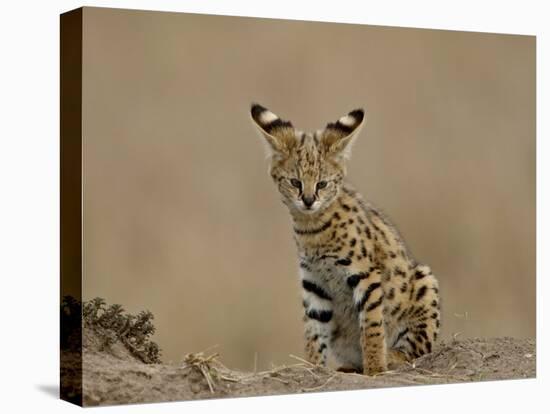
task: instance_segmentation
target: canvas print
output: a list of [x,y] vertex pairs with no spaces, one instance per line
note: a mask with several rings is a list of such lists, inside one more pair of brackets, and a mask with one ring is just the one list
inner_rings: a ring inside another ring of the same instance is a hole
[[85,406],[252,396],[530,378],[535,378],[535,37],[529,36],[84,7],[61,15],[61,398]]

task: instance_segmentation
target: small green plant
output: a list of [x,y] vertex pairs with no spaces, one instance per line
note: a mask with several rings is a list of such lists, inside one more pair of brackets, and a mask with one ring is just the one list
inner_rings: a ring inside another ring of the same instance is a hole
[[132,354],[141,360],[146,363],[160,363],[160,347],[149,338],[155,333],[155,328],[152,322],[154,318],[153,314],[147,310],[139,312],[137,315],[127,314],[121,304],[116,304],[107,306],[104,299],[97,297],[84,303],[83,308],[83,321],[84,327],[100,328],[102,332],[104,340],[104,347],[109,347],[117,340],[121,341]]
[[[103,342],[103,349],[107,349],[118,340],[135,356],[145,363],[160,363],[160,347],[150,339],[156,330],[153,323],[154,316],[150,311],[146,310],[134,315],[125,312],[124,308],[119,303],[108,306],[103,298],[97,297],[91,300],[83,302],[82,309],[82,329],[94,329]],[[80,302],[69,296],[65,296],[61,303],[62,322],[74,321],[75,317],[80,311]],[[72,316],[68,321],[67,316]]]

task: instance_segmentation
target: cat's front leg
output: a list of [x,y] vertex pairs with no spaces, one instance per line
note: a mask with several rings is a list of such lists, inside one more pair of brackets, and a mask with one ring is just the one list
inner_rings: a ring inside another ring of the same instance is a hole
[[331,295],[315,281],[313,275],[307,272],[302,272],[301,276],[303,304],[304,310],[305,336],[305,344],[306,358],[310,363],[326,366],[330,343],[330,338],[332,327],[333,312]]
[[383,318],[384,294],[382,287],[382,276],[380,270],[376,268],[371,268],[366,270],[358,269],[350,274],[347,278],[347,284],[353,291],[353,297],[354,305],[358,315],[358,320],[360,331],[360,342],[362,351],[363,369],[364,374],[369,375],[373,375],[387,370],[387,348],[385,336],[385,327]]

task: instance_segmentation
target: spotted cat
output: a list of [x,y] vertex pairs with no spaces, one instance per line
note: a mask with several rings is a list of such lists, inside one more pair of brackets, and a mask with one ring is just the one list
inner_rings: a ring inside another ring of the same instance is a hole
[[365,121],[365,112],[361,109],[354,110],[316,133],[303,133],[261,105],[252,104],[251,116],[266,144],[270,165],[269,172],[291,214],[295,241],[297,246],[303,299],[306,346],[306,358],[312,363],[332,366],[343,371],[355,371],[371,375],[387,370],[389,365],[407,361],[431,352],[440,330],[440,302],[437,281],[429,267],[416,262],[396,229],[384,214],[367,202],[344,180],[346,172],[345,163],[350,156],[352,144]]

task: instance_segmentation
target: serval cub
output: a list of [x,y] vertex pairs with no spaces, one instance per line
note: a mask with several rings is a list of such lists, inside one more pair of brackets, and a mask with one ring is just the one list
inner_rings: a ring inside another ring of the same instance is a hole
[[342,371],[356,371],[371,375],[387,370],[388,366],[413,359],[431,351],[440,328],[440,302],[438,294],[438,283],[428,266],[417,264],[396,229],[382,213],[365,200],[345,181],[345,162],[349,157],[352,144],[366,118],[362,109],[355,110],[315,133],[306,133],[296,130],[290,122],[282,120],[272,112],[257,104],[251,106],[251,116],[265,141],[270,161],[269,172],[290,212],[293,222],[294,237],[298,251],[303,300],[307,359],[315,364],[330,365]]

